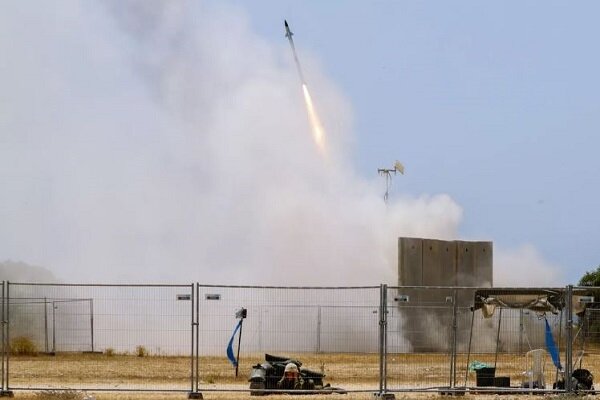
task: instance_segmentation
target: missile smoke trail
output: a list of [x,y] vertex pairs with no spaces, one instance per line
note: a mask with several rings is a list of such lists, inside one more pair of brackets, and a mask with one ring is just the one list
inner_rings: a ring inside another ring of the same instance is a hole
[[303,94],[308,116],[312,131],[314,140],[320,152],[324,154],[325,152],[324,129],[315,108],[307,86],[297,54],[294,43],[292,38],[293,34],[290,29],[286,19],[284,23],[286,31],[286,36],[290,44],[299,76],[301,82]]

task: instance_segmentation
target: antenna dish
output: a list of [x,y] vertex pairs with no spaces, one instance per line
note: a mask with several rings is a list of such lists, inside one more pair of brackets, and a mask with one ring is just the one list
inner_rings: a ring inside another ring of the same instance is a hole
[[404,168],[403,164],[399,161],[396,161],[394,164],[394,168],[395,170],[403,175],[404,173]]

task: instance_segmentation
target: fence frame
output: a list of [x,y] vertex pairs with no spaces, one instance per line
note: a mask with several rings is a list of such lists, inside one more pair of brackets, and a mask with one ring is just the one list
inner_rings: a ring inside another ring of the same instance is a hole
[[5,392],[5,377],[8,373],[8,369],[5,366],[5,362],[6,356],[9,351],[7,352],[8,347],[6,342],[7,320],[5,317],[5,308],[6,292],[5,294],[6,286],[6,282],[2,280],[2,293],[0,318],[1,332],[1,350],[2,356],[1,375],[1,382],[0,395]]
[[[379,290],[379,303],[373,306],[377,309],[379,315],[386,315],[387,311],[387,304],[382,303],[382,294],[385,293],[382,288],[387,285],[381,284],[377,286],[286,286],[264,285],[235,285],[205,284],[197,283],[197,299],[200,299],[200,288],[248,289],[267,290],[344,290],[362,289],[363,290]],[[197,388],[196,392],[201,395],[201,392],[244,392],[251,393],[252,389],[227,389]],[[347,391],[357,393],[371,393],[378,395],[384,392],[378,388],[375,387],[367,389],[359,389]],[[317,393],[330,394],[332,391],[324,390],[294,390],[299,394],[313,394]],[[325,306],[321,305],[315,306],[314,305],[308,306],[299,305],[299,307],[313,307],[317,310],[317,327],[319,321],[318,314],[322,308],[333,307],[337,306]],[[262,391],[268,394],[278,394],[285,393],[285,390],[275,389],[267,389]],[[377,321],[379,342],[381,340],[381,331],[382,327],[381,318]],[[386,353],[381,346],[378,346],[379,361]],[[378,371],[380,376],[380,380],[385,386],[385,376],[381,374],[382,371],[381,366]],[[317,335],[317,343],[319,343],[319,335]],[[367,306],[357,306],[360,307],[369,307]]]
[[379,387],[378,396],[384,397],[387,392],[387,335],[388,331],[387,326],[387,316],[388,312],[387,305],[387,295],[388,289],[386,284],[381,284],[380,289],[380,299],[379,322]]
[[[4,281],[2,288],[2,317],[3,337],[1,349],[3,360],[2,386],[0,392],[0,397],[12,397],[15,390],[49,390],[48,388],[40,387],[30,387],[26,388],[18,387],[11,387],[9,382],[10,370],[9,360],[11,351],[10,348],[10,286],[71,287],[116,288],[180,288],[189,290],[190,302],[189,326],[191,338],[191,346],[189,351],[190,367],[189,389],[181,389],[169,388],[165,389],[155,388],[77,388],[77,390],[86,390],[96,392],[183,392],[188,393],[189,399],[202,398],[201,394],[196,392],[198,378],[197,371],[194,375],[194,363],[198,361],[194,350],[194,339],[197,334],[196,326],[194,300],[194,295],[197,283],[186,284],[116,284],[94,283],[66,283],[16,282]],[[90,322],[93,331],[93,316]]]
[[[1,353],[0,378],[0,397],[12,395],[13,390],[26,390],[19,387],[11,387],[10,380],[11,352],[10,337],[11,333],[10,312],[11,298],[10,285],[37,286],[118,287],[172,287],[188,288],[191,296],[190,307],[190,332],[189,371],[190,375],[189,390],[163,389],[130,389],[126,388],[104,389],[89,389],[90,391],[157,392],[188,392],[188,398],[195,399],[202,398],[200,382],[200,288],[215,287],[254,289],[353,289],[379,289],[378,324],[378,354],[379,368],[378,387],[357,392],[371,392],[381,398],[394,398],[394,392],[419,391],[426,390],[417,387],[408,389],[396,389],[388,387],[388,381],[391,377],[388,368],[388,355],[389,351],[388,336],[388,294],[390,289],[437,289],[452,290],[452,325],[450,330],[449,379],[447,388],[437,388],[440,393],[463,393],[475,390],[482,393],[490,391],[512,393],[532,393],[531,389],[526,388],[488,389],[467,386],[468,368],[466,372],[464,385],[457,385],[458,333],[457,311],[458,307],[458,290],[465,289],[476,290],[476,287],[422,286],[390,286],[383,284],[376,286],[348,287],[270,286],[249,286],[211,285],[196,283],[186,285],[154,284],[89,284],[59,283],[28,283],[1,281],[0,326],[0,349]],[[565,298],[565,361],[564,376],[569,377],[573,372],[573,356],[574,346],[573,325],[573,295],[575,290],[600,290],[600,288],[567,286],[563,288],[554,288],[563,291]],[[535,390],[536,393],[575,393],[571,380],[565,378],[565,389]],[[90,317],[92,352],[94,348],[94,329],[93,298],[90,302]],[[202,389],[206,391],[219,391],[228,392],[235,391],[250,392],[250,389],[243,390],[235,389]],[[470,322],[469,344],[472,340],[475,312],[473,311]],[[519,327],[521,333],[523,321],[520,314]],[[319,308],[319,326],[321,321]],[[501,330],[498,324],[498,335]],[[519,336],[519,343],[523,340]]]

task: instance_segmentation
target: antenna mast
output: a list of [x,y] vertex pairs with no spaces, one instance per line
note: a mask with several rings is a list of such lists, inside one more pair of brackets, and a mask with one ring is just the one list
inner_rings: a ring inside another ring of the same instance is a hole
[[379,168],[378,171],[379,175],[384,176],[386,184],[386,190],[384,194],[384,201],[387,205],[389,196],[389,191],[392,185],[392,172],[395,176],[399,171],[403,176],[404,172],[404,168],[403,164],[398,161],[397,160],[394,164],[393,168]]

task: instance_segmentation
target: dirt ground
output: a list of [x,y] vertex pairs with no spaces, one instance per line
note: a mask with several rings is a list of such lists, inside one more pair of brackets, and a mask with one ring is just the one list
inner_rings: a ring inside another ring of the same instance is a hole
[[[264,398],[270,400],[292,400],[296,399],[311,400],[334,400],[355,399],[360,400],[365,399],[377,399],[372,394],[360,393],[353,393],[346,395],[314,395],[308,396],[280,395],[270,395],[266,397],[252,397],[245,393],[204,393],[203,396],[205,400],[247,400]],[[187,395],[183,394],[155,394],[149,393],[143,394],[121,393],[99,393],[85,392],[89,400],[163,400],[183,400],[187,399]],[[516,395],[466,395],[457,399],[474,400],[522,400],[535,398],[540,396]],[[51,396],[46,396],[42,393],[24,392],[18,392],[14,395],[16,400],[79,400],[49,395]],[[395,395],[397,400],[407,400],[411,399],[420,400],[441,400],[448,397],[435,394],[409,393],[397,393]],[[543,397],[546,400],[556,399],[557,400],[581,400],[595,398],[598,396],[575,396],[553,395],[547,395]]]
[[[56,393],[42,392],[42,390],[69,388],[84,389],[97,400],[144,399],[187,399],[186,393],[153,393],[152,390],[190,390],[190,357],[164,357],[158,356],[138,357],[130,355],[78,354],[59,354],[55,356],[45,355],[10,357],[10,388],[34,389],[30,391],[15,390],[17,399],[56,400],[81,400],[75,398],[57,397]],[[291,354],[287,355],[301,360],[304,367],[326,373],[325,383],[351,390],[367,390],[367,393],[358,393],[302,396],[292,395],[270,395],[266,398],[274,400],[283,399],[372,399],[379,383],[379,360],[377,354]],[[388,389],[424,388],[449,386],[450,377],[449,356],[442,354],[391,354],[388,358]],[[241,359],[239,376],[235,378],[233,368],[224,357],[201,357],[199,361],[200,380],[199,387],[205,399],[256,399],[245,392],[215,392],[210,390],[221,389],[243,390],[248,388],[247,380],[252,366],[263,359],[263,354],[247,356]],[[521,354],[501,354],[498,359],[496,376],[510,376],[512,386],[519,386],[525,369],[525,356]],[[600,376],[600,353],[589,352],[583,360],[583,366]],[[397,399],[431,399],[442,397],[436,393],[412,393],[400,392],[395,394]],[[466,356],[460,355],[456,364],[457,386],[464,385],[466,369]],[[557,375],[549,357],[546,363],[546,384],[549,388]],[[494,354],[472,354],[470,359],[494,365]],[[151,391],[146,393],[93,392],[99,389],[141,389]],[[464,399],[489,399],[497,395],[479,395],[467,394]],[[469,372],[467,386],[475,386],[475,373]],[[520,399],[528,396],[504,395],[500,399]]]

